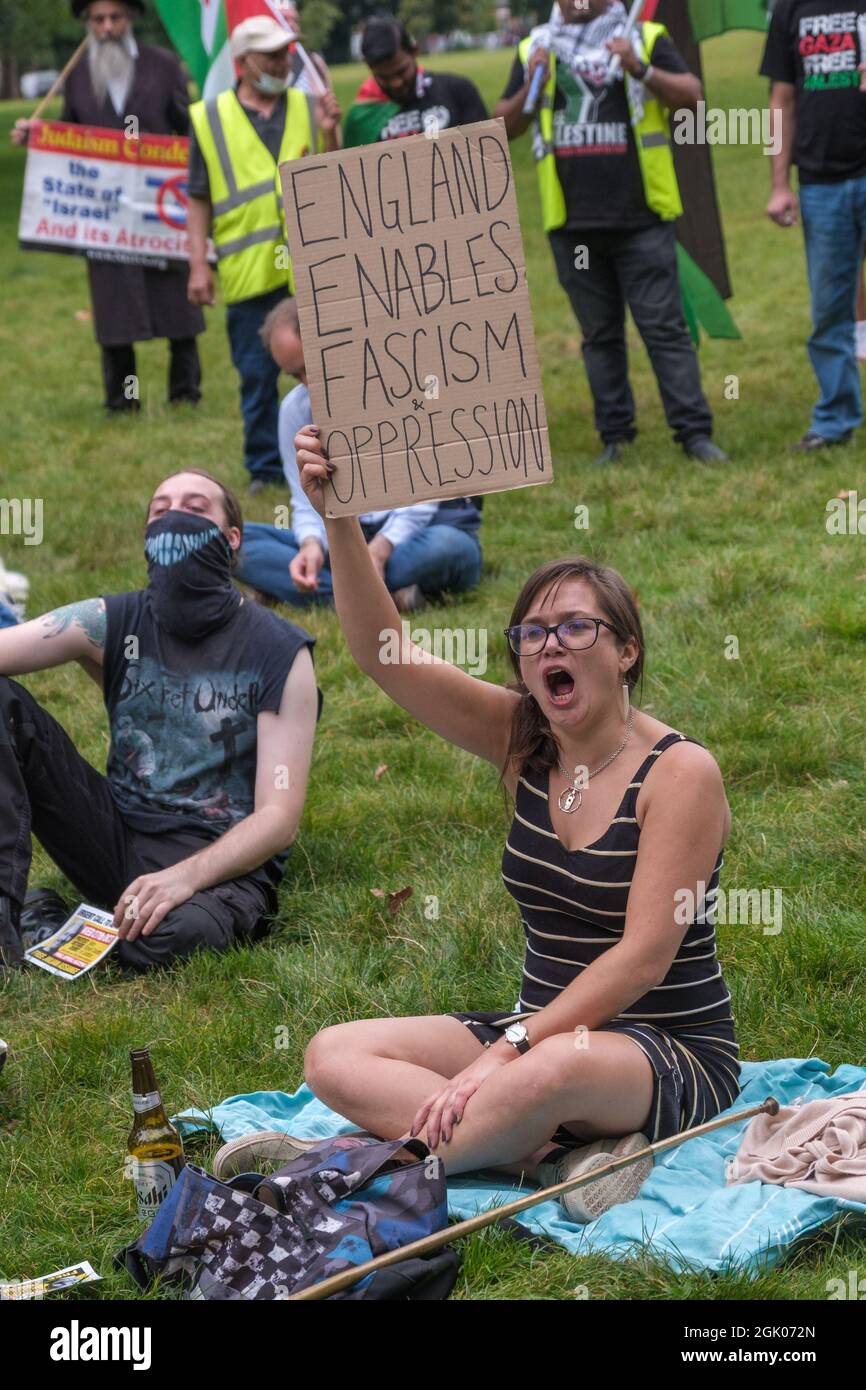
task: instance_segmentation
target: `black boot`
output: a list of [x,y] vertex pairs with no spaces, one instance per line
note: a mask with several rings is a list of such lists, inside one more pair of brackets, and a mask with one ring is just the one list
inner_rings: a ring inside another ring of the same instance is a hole
[[25,894],[24,905],[21,911],[19,925],[20,936],[25,950],[43,941],[53,934],[66,921],[71,913],[61,898],[54,890],[43,888],[30,890]]
[[19,911],[17,904],[5,894],[0,893],[0,971],[17,967],[23,963],[23,951],[18,927]]

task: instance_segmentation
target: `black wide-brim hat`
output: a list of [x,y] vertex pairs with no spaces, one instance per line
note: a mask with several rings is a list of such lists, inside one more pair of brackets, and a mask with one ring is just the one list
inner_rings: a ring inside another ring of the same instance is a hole
[[[71,8],[73,17],[78,18],[82,17],[84,13],[95,0],[71,0]],[[144,13],[145,6],[142,0],[120,0],[120,2],[128,7],[135,10],[139,13]]]

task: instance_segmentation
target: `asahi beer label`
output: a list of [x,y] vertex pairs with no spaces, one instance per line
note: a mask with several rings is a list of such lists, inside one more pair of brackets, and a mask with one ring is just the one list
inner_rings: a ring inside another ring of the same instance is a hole
[[144,1113],[155,1108],[161,1104],[161,1097],[158,1091],[148,1093],[140,1094],[133,1093],[133,1109],[136,1114]]
[[134,1180],[138,1217],[143,1220],[151,1220],[155,1215],[160,1205],[173,1186],[177,1176],[172,1165],[164,1160],[137,1160],[135,1166]]

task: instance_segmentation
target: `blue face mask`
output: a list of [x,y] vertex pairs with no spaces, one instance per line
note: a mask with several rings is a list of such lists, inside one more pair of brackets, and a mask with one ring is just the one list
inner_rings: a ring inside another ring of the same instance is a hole
[[235,613],[241,601],[241,595],[231,582],[231,548],[221,528],[211,519],[180,511],[168,511],[147,526],[145,533],[145,554],[148,564],[148,592],[153,613],[161,628],[180,639],[196,641],[225,624]]

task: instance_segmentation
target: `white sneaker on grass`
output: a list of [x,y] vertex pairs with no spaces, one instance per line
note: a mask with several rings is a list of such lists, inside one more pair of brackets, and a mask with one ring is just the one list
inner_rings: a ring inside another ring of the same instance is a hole
[[[653,1168],[653,1156],[644,1158],[563,1195],[559,1200],[570,1220],[578,1224],[584,1224],[595,1220],[611,1207],[634,1199]],[[556,1148],[538,1168],[539,1183],[545,1188],[572,1179],[608,1164],[612,1159],[634,1154],[648,1146],[649,1142],[643,1133],[635,1133],[621,1138],[606,1138],[577,1149]]]
[[314,1148],[323,1144],[324,1140],[320,1139],[307,1140],[298,1138],[281,1131],[253,1131],[228,1142],[219,1149],[213,1161],[212,1168],[213,1176],[222,1180],[247,1172],[260,1172],[263,1165],[282,1167]]

